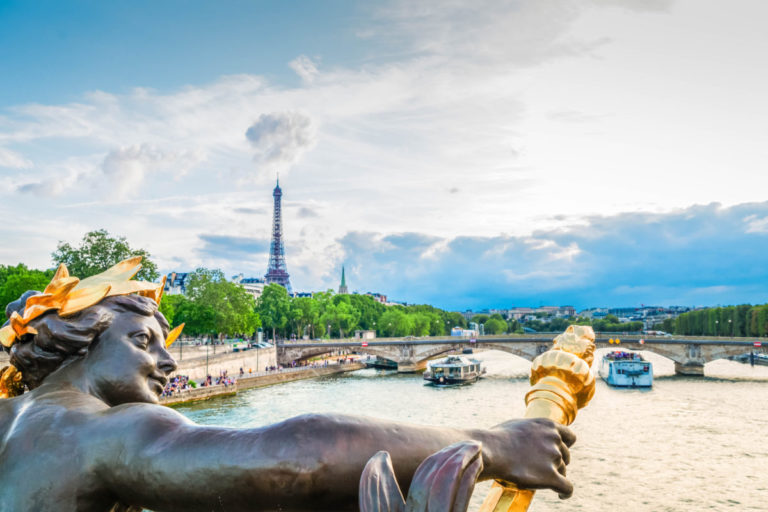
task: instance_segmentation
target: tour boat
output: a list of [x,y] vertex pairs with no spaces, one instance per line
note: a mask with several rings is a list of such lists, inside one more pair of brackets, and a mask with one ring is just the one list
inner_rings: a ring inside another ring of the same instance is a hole
[[616,351],[612,351],[603,356],[599,370],[600,377],[609,385],[620,387],[652,387],[653,375],[652,363],[646,360],[639,354],[630,352]]
[[423,375],[424,380],[429,384],[440,386],[446,386],[472,383],[476,381],[485,373],[485,369],[481,367],[480,361],[461,356],[450,356],[440,360],[430,363]]

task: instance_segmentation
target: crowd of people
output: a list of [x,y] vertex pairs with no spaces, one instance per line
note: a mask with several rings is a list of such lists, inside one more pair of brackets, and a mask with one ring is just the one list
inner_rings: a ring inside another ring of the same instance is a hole
[[193,382],[185,375],[177,375],[172,378],[167,382],[164,390],[161,396],[164,397],[168,397],[172,396],[176,393],[186,390],[194,388]]
[[219,376],[214,379],[209,373],[200,387],[205,387],[217,385],[223,385],[226,387],[236,384],[236,379],[229,377],[227,370],[223,370],[219,372]]
[[636,353],[631,352],[619,351],[613,351],[606,356],[612,360],[643,360],[641,355]]

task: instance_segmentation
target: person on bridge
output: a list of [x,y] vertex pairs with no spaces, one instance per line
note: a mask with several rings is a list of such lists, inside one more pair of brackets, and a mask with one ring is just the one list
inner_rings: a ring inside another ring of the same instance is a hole
[[406,490],[419,464],[430,455],[454,443],[466,440],[482,443],[482,479],[501,479],[529,488],[550,488],[567,497],[573,486],[564,476],[574,438],[570,430],[546,420],[510,421],[489,429],[463,429],[428,427],[336,414],[307,414],[264,427],[240,429],[197,425],[172,409],[158,405],[158,398],[176,364],[168,348],[180,331],[172,331],[158,308],[162,287],[128,280],[138,271],[136,260],[128,260],[100,275],[78,282],[61,267],[44,294],[28,292],[7,307],[8,322],[0,331],[0,341],[9,352],[11,365],[3,370],[0,387],[0,433],[0,510],[18,512],[43,510],[74,511],[140,510],[144,508],[163,511],[354,510],[358,504],[358,483],[366,463],[380,450],[388,450],[400,482]]

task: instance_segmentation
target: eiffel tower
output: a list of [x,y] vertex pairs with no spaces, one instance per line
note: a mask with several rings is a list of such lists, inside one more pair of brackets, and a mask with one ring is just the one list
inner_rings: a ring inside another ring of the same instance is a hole
[[272,238],[270,246],[270,252],[268,268],[265,278],[266,284],[276,283],[281,285],[286,288],[290,295],[292,291],[285,261],[285,256],[282,227],[281,202],[282,191],[279,186],[279,177],[276,186],[273,192],[274,201],[273,222]]

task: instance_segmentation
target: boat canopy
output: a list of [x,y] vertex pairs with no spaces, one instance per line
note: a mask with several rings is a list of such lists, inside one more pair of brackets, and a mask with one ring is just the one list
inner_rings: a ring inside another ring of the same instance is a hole
[[430,367],[460,367],[467,366],[480,363],[478,360],[471,360],[468,358],[461,356],[449,356],[449,357],[430,363]]

